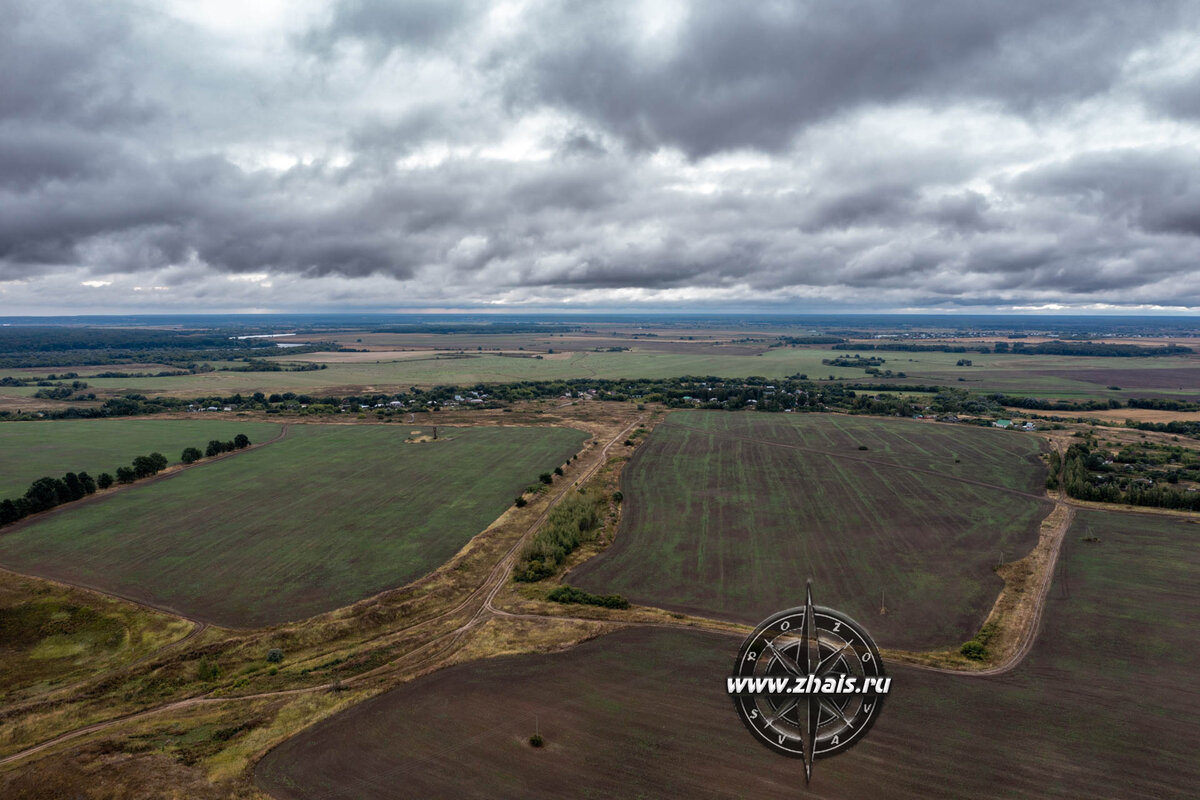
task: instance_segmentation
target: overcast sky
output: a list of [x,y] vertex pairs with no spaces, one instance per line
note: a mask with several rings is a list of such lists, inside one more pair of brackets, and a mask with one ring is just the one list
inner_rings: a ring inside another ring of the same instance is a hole
[[0,1],[0,314],[56,313],[460,309],[526,310],[1017,311],[1200,312],[1200,2],[1097,0],[728,2],[558,3],[348,0]]

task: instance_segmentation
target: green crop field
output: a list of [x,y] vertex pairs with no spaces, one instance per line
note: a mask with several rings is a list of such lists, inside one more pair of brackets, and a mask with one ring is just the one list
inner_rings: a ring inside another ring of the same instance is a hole
[[770,414],[689,411],[671,413],[636,453],[622,478],[626,505],[615,544],[570,574],[569,582],[596,593],[622,593],[632,601],[751,623],[803,601],[805,580],[813,578],[819,596],[865,623],[886,646],[921,648],[954,645],[971,637],[985,618],[1002,584],[991,570],[996,562],[1018,558],[1030,550],[1050,503],[1041,497],[1044,474],[1036,438],[1015,432],[905,420],[840,415]]
[[[1066,573],[1053,586],[1043,628],[1031,655],[1010,674],[992,678],[948,675],[891,665],[892,692],[867,738],[843,755],[816,761],[810,792],[820,797],[965,798],[1189,797],[1200,782],[1199,696],[1189,688],[1200,647],[1192,630],[1200,556],[1191,522],[1137,515],[1082,512],[1069,536]],[[805,794],[802,765],[766,751],[743,727],[723,689],[740,639],[704,633],[642,629],[620,631],[558,654],[491,659],[445,669],[335,715],[271,751],[256,767],[256,782],[279,800],[391,797],[397,784],[414,797],[445,798],[500,796],[796,798]],[[536,726],[546,741],[540,750],[527,745]]]
[[303,618],[408,582],[442,564],[509,505],[517,492],[577,451],[587,434],[568,428],[440,428],[437,442],[405,443],[411,426],[351,425],[293,425],[286,439],[76,508],[66,507],[0,537],[0,563],[19,571],[83,583],[227,626],[256,626]]
[[266,441],[278,435],[281,425],[224,418],[188,420],[123,419],[101,420],[68,420],[49,422],[11,422],[0,424],[0,499],[23,494],[31,482],[42,476],[59,477],[69,471],[88,471],[93,477],[102,472],[114,473],[117,467],[129,464],[134,457],[158,451],[177,464],[184,447],[195,446],[203,450],[211,439],[230,440],[239,433],[244,433],[254,442]]

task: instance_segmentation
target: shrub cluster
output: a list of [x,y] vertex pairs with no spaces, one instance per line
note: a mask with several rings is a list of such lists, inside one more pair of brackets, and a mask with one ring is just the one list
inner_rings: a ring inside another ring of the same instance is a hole
[[548,599],[554,602],[569,604],[585,604],[617,609],[628,609],[631,603],[619,594],[603,595],[596,595],[565,584],[556,588],[547,595]]
[[602,519],[602,509],[607,497],[596,493],[570,496],[549,512],[547,521],[522,553],[514,574],[516,581],[534,582],[553,575],[569,554],[582,543],[593,539]]
[[987,645],[999,630],[995,622],[985,624],[975,636],[960,647],[960,653],[968,659],[982,661],[988,656]]

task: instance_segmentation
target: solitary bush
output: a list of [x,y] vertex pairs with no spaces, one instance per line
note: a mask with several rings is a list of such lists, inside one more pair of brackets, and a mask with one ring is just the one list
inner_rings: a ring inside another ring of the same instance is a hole
[[214,681],[220,677],[220,668],[215,662],[211,662],[206,658],[201,658],[197,666],[197,678],[202,681]]
[[535,733],[535,734],[529,737],[529,742],[532,747],[539,748],[543,747],[545,742],[543,737],[539,733]]
[[553,481],[553,475],[549,472],[544,472],[539,475],[539,480],[544,484],[550,485]]
[[973,660],[983,660],[987,654],[986,646],[974,639],[963,644],[960,649],[961,654],[967,658]]
[[635,445],[635,444],[634,440],[630,439],[625,439],[623,445],[631,447]]
[[283,659],[283,651],[279,648],[271,648],[268,652],[266,659],[268,663],[275,663],[273,664],[281,663]]
[[527,502],[524,496],[517,496],[514,501],[515,506],[519,508],[526,506]]
[[250,445],[251,442],[247,436],[243,434],[237,434],[233,440],[233,444],[236,449],[242,449]]
[[865,445],[859,445],[857,450],[863,451],[867,451],[869,448]]
[[613,493],[612,498],[615,502],[619,503],[623,501],[623,491],[618,490]]
[[564,475],[564,471],[562,467],[560,465],[559,467],[555,467],[554,472],[555,475],[562,476]]

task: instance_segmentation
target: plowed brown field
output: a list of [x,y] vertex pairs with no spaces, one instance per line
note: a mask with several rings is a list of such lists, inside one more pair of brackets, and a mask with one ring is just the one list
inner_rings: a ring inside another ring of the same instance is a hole
[[[1195,724],[1200,708],[1192,671],[1200,646],[1191,628],[1191,613],[1200,601],[1194,577],[1200,565],[1192,527],[1187,521],[1082,511],[1066,545],[1067,574],[1055,582],[1040,637],[1030,657],[1007,676],[989,678],[948,675],[894,667],[892,695],[866,740],[842,756],[817,762],[812,785],[805,791],[800,763],[775,756],[754,742],[738,720],[723,685],[739,640],[714,634],[638,629],[596,639],[563,654],[496,659],[449,668],[355,707],[286,742],[259,763],[258,784],[280,800],[317,798],[498,797],[665,798],[669,797],[964,798],[1191,797],[1200,781],[1200,729]],[[536,726],[547,741],[540,751],[525,742]]]
[[1039,522],[1050,509],[1041,489],[1044,477],[1037,439],[1025,434],[957,425],[827,414],[797,415],[678,411],[657,427],[623,473],[625,508],[616,541],[608,550],[571,573],[569,581],[595,593],[621,593],[636,602],[749,623],[802,601],[805,579],[814,578],[821,603],[837,606],[869,627],[883,646],[911,648],[952,646],[971,638],[986,617],[1003,583],[991,570],[998,561],[1021,558],[1036,542]]

